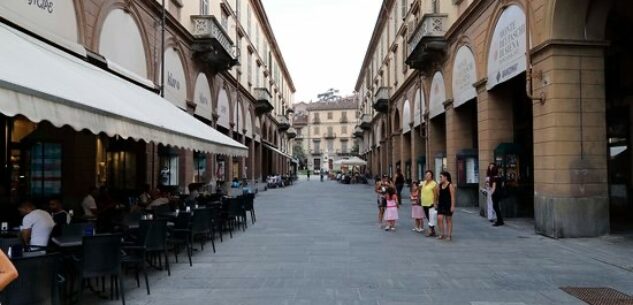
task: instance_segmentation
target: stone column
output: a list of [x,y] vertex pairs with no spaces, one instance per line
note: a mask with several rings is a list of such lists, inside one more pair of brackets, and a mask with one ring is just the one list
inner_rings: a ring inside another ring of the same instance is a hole
[[540,97],[542,92],[546,98],[543,103],[537,101],[533,102],[534,125],[534,138],[535,196],[534,203],[536,232],[553,237],[580,237],[605,235],[609,232],[609,206],[607,174],[607,149],[605,112],[606,108],[604,58],[604,43],[584,42],[582,46],[576,41],[555,44],[549,44],[535,51],[533,57],[535,95]]

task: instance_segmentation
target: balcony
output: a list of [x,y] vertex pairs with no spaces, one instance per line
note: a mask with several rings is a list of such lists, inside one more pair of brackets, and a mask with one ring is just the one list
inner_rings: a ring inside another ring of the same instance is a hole
[[368,114],[362,114],[360,118],[360,125],[358,126],[364,130],[370,130],[371,128],[371,123],[372,119],[370,115]]
[[345,116],[343,117],[341,117],[340,122],[341,123],[348,123],[349,121],[347,117]]
[[408,41],[409,53],[405,62],[413,69],[422,70],[426,70],[430,68],[433,62],[441,61],[444,57],[447,51],[448,44],[445,38],[445,34],[449,26],[448,21],[448,16],[445,14],[425,14],[420,22],[412,33]]
[[209,15],[199,16],[201,15],[195,15],[191,17],[193,27],[192,34],[194,38],[194,42],[192,46],[194,53],[194,57],[208,65],[210,69],[219,72],[228,70],[238,63],[234,50],[234,43],[218,21],[215,16]]
[[279,115],[277,116],[278,126],[278,130],[282,132],[286,131],[291,127],[288,118],[284,115]]
[[333,132],[329,132],[324,134],[323,133],[323,138],[328,139],[334,139],[338,136],[335,135],[337,134]]
[[273,98],[267,88],[255,88],[254,90],[255,106],[255,110],[258,115],[266,114],[271,112],[274,108],[270,101]]
[[320,124],[321,122],[319,117],[314,117],[312,121],[313,124]]
[[286,132],[288,139],[292,139],[297,138],[297,131],[293,128],[291,127],[287,129]]
[[356,127],[354,130],[353,135],[356,138],[362,138],[364,133],[364,131],[361,127],[357,126]]
[[311,151],[310,149],[310,154],[313,155],[321,155],[322,151],[319,149],[312,149]]
[[375,100],[373,106],[373,108],[377,111],[382,113],[386,113],[388,111],[389,99],[390,99],[389,92],[389,87],[380,87],[376,93],[375,96]]

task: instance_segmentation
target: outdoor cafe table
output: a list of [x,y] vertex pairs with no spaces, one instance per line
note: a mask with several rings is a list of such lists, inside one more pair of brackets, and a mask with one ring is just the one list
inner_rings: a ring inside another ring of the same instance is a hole
[[55,245],[61,248],[70,248],[79,247],[82,245],[83,237],[82,235],[69,235],[67,236],[63,236],[53,237],[51,240]]

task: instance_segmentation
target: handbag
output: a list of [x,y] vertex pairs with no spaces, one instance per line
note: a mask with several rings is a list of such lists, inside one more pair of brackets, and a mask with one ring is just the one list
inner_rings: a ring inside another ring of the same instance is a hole
[[432,208],[429,208],[429,218],[428,223],[429,221],[429,226],[436,226],[437,222],[437,211],[434,207],[430,207]]

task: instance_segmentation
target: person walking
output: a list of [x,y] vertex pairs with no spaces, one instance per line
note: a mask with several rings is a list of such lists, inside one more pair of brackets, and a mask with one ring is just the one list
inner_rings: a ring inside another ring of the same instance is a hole
[[376,198],[378,210],[378,222],[380,227],[382,227],[383,218],[384,216],[385,206],[384,195],[386,192],[386,187],[385,189],[386,181],[386,176],[383,176],[382,180],[379,176],[375,176],[375,188]]
[[395,224],[398,219],[398,212],[399,206],[396,191],[393,187],[389,187],[385,195],[386,205],[385,209],[384,220],[388,223],[385,227],[385,231],[395,231]]
[[395,184],[397,196],[398,198],[398,204],[401,204],[402,200],[401,194],[405,184],[405,178],[400,168],[399,167],[396,171],[396,175],[395,175],[393,180]]
[[500,178],[498,174],[498,170],[495,165],[487,176],[490,176],[488,184],[492,194],[490,197],[491,198],[494,215],[496,216],[496,220],[492,226],[500,226],[504,225],[504,222],[501,209],[500,208],[500,203],[502,195],[502,183]]
[[450,241],[452,238],[452,217],[455,210],[455,188],[452,184],[451,174],[445,171],[440,174],[440,183],[438,201],[436,208],[438,215],[438,222],[440,234],[441,235],[437,238],[441,240],[445,239]]
[[320,169],[320,181],[323,182],[324,180],[324,170],[322,169]]
[[420,182],[420,197],[421,205],[429,225],[429,230],[425,236],[430,237],[436,236],[435,228],[430,221],[431,217],[430,213],[430,209],[433,208],[438,199],[438,185],[434,179],[434,172],[428,169],[425,173],[424,181]]
[[423,232],[423,222],[424,214],[420,199],[419,197],[420,193],[418,185],[418,182],[414,180],[411,185],[410,197],[411,199],[412,211],[411,213],[414,220],[415,227],[411,230],[419,233]]
[[493,200],[493,196],[495,192],[496,183],[494,181],[498,171],[497,172],[496,164],[490,163],[487,170],[486,177],[485,187],[482,191],[486,194],[487,208],[487,217],[490,222],[494,223],[497,219],[496,211],[494,209]]
[[309,168],[306,172],[307,174],[307,181],[310,181],[310,177],[311,173],[310,174],[311,170]]

